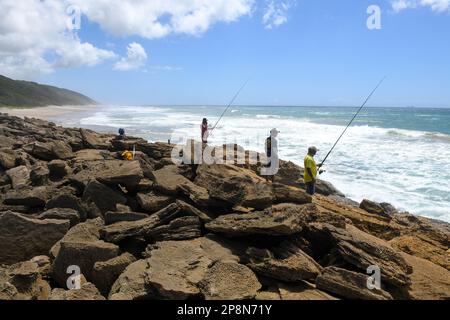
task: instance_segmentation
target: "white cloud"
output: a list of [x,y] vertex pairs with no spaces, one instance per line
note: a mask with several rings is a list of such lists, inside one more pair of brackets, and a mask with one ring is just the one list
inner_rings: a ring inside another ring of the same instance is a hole
[[123,58],[115,64],[114,69],[121,71],[126,71],[138,69],[144,65],[148,57],[146,52],[144,48],[139,44],[133,41],[127,48],[127,56]]
[[255,1],[251,0],[145,0],[138,1],[134,0],[108,1],[103,0],[71,0],[70,2],[80,7],[82,11],[90,21],[98,23],[103,30],[115,36],[125,36],[136,35],[150,39],[161,38],[173,34],[199,35],[205,32],[214,24],[220,22],[233,22],[242,17],[250,14]]
[[440,12],[450,11],[450,0],[392,0],[392,7],[395,12],[399,12],[406,9],[412,9],[422,7],[430,7],[433,11]]
[[[101,29],[114,36],[138,36],[150,39],[160,38],[173,34],[199,35],[205,32],[213,25],[220,22],[229,23],[236,21],[242,17],[251,14],[255,0],[125,0],[118,1],[90,0],[0,0],[0,73],[14,78],[31,79],[41,74],[50,73],[59,68],[68,68],[84,66],[92,66],[117,57],[113,51],[98,48],[94,44],[82,41],[77,35],[76,30],[67,30],[68,16],[66,11],[70,5],[76,5],[87,19],[99,25]],[[115,66],[120,69],[134,66],[130,62],[134,55],[143,53],[138,51],[119,61]]]
[[75,33],[67,30],[68,17],[65,12],[66,6],[63,1],[53,0],[20,0],[0,0],[0,73],[14,78],[31,79],[38,75],[52,72],[56,68],[69,68],[87,65],[91,66],[116,56],[113,52],[100,49],[89,43],[82,42]]
[[271,29],[280,26],[288,21],[288,11],[293,6],[292,2],[288,1],[277,1],[271,0],[266,2],[267,3],[263,17],[263,23],[266,29]]

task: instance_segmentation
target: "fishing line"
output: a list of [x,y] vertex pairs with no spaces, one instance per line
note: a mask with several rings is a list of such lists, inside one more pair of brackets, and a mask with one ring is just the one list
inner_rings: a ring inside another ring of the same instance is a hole
[[325,157],[321,163],[322,167],[323,165],[335,148],[348,129],[365,106],[373,95],[381,85],[387,77],[385,76],[377,85],[366,99],[364,102],[355,114],[347,126],[334,144],[333,146]]
[[249,81],[250,80],[247,80],[235,95],[226,108],[223,112],[220,117],[216,123],[210,131],[211,135],[212,133],[220,122],[228,110],[229,109],[240,94],[244,88],[245,88]]

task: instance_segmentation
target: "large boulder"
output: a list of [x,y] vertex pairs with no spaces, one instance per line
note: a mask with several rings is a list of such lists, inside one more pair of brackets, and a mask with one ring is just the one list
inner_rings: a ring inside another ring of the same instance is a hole
[[152,298],[154,297],[148,292],[146,284],[147,270],[149,266],[147,260],[139,260],[130,264],[125,270],[117,279],[114,283],[110,291],[109,298],[111,300],[140,300]]
[[221,216],[209,223],[205,225],[207,229],[213,232],[224,234],[229,237],[233,237],[257,235],[286,236],[300,232],[305,224],[305,217],[313,214],[317,209],[314,204],[304,205],[285,205],[276,205],[263,211],[259,211],[247,214],[232,214]]
[[263,209],[269,207],[272,203],[274,196],[272,187],[262,178],[257,175],[252,171],[234,166],[230,165],[200,165],[197,170],[197,176],[195,180],[195,184],[208,190],[209,194],[211,198],[225,202],[231,207],[238,205],[245,207],[249,207],[259,209]]
[[63,208],[72,209],[79,212],[81,221],[86,221],[86,211],[81,202],[81,200],[72,194],[68,193],[61,193],[63,194],[58,194],[51,198],[46,204],[46,210],[54,209],[58,208],[59,209]]
[[189,185],[193,183],[188,179],[179,173],[177,165],[170,165],[158,170],[152,172],[152,179],[154,182],[154,187],[159,191],[167,195],[171,196],[175,196],[178,194],[180,186],[185,185]]
[[100,228],[104,226],[104,222],[101,218],[97,218],[78,224],[69,230],[60,241],[59,241],[51,248],[50,252],[50,256],[54,259],[59,253],[60,247],[60,243],[64,241],[67,242],[95,242],[100,240],[100,236],[99,232]]
[[106,142],[104,138],[103,138],[98,134],[90,130],[82,129],[80,129],[80,131],[82,138],[84,146],[88,148],[95,149],[108,149],[109,143]]
[[247,267],[241,264],[234,262],[221,262],[219,261],[209,268],[203,279],[199,284],[200,290],[206,300],[244,300],[253,299],[262,286],[253,272]]
[[70,224],[68,220],[45,220],[33,219],[21,214],[10,212],[0,213],[0,264],[11,264],[30,259],[36,256],[47,254],[51,247],[67,233]]
[[303,251],[291,242],[285,241],[279,245],[274,247],[270,250],[265,249],[249,248],[247,251],[246,259],[248,259],[247,265],[258,274],[275,279],[288,282],[297,282],[303,280],[312,280],[314,281],[321,272],[322,267]]
[[[237,263],[240,259],[232,253],[230,249],[224,247],[219,243],[206,237],[191,240],[179,241],[168,241],[160,242],[147,249],[147,263],[146,278],[147,290],[152,293],[153,298],[166,299],[185,299],[199,297],[201,296],[200,282],[206,277],[209,269],[216,261]],[[234,281],[227,284],[221,282],[221,289],[230,293],[233,289],[236,282]],[[227,278],[227,271],[220,276]],[[208,292],[207,289],[203,292]]]
[[152,229],[169,222],[179,215],[180,209],[176,204],[172,204],[167,207],[152,215],[145,219],[134,221],[129,221],[121,222],[106,226],[100,230],[101,238],[109,242],[117,243],[127,238],[144,237],[148,237]]
[[102,183],[115,186],[120,185],[131,189],[136,187],[143,177],[143,172],[138,161],[107,160],[102,161],[95,161],[87,162],[77,171],[75,170],[73,175],[69,176],[69,179],[73,184],[82,189],[87,185],[90,180],[95,179]]
[[53,208],[55,209],[50,209],[45,211],[38,215],[38,218],[42,220],[48,219],[63,220],[69,220],[70,222],[70,227],[72,227],[76,225],[80,222],[80,213],[77,211],[72,209],[66,208]]
[[70,169],[68,166],[66,161],[60,160],[54,160],[48,163],[48,168],[50,176],[54,179],[60,179],[66,176],[68,173]]
[[387,216],[388,216],[388,213],[382,205],[376,202],[365,199],[360,203],[360,208],[370,213],[378,215]]
[[11,181],[12,186],[14,189],[18,189],[28,185],[30,184],[30,169],[25,166],[19,166],[6,171],[6,173],[9,177]]
[[136,261],[135,257],[129,253],[124,253],[124,254],[106,261],[102,261],[96,262],[93,268],[92,277],[92,281],[104,296],[108,296],[109,293],[112,286],[117,279],[124,271],[130,264]]
[[30,145],[26,146],[25,148],[30,154],[36,158],[41,160],[50,161],[56,159],[69,159],[74,157],[71,146],[66,143],[62,141],[53,141],[45,143],[39,142],[35,142]]
[[34,208],[45,207],[48,196],[48,191],[47,187],[37,187],[32,189],[24,188],[20,189],[11,191],[6,194],[4,200],[4,204],[9,205],[16,206],[20,206],[22,205],[30,208]]
[[381,289],[374,288],[369,290],[368,283],[368,276],[363,274],[335,267],[326,267],[323,272],[316,280],[316,284],[317,288],[343,298],[355,300],[355,299],[368,300],[391,300],[392,296],[387,292]]
[[274,197],[274,201],[278,203],[289,203],[304,204],[312,202],[312,197],[305,192],[305,191],[298,188],[281,184],[275,183],[272,185]]
[[89,282],[93,279],[93,268],[96,262],[109,260],[118,256],[119,254],[119,246],[99,240],[93,242],[81,241],[67,241],[65,240],[60,242],[60,248],[52,265],[53,277],[61,286],[65,287],[68,277],[68,268],[71,266],[78,266],[81,272]]
[[85,189],[83,194],[82,201],[89,203],[93,203],[99,208],[102,213],[115,210],[117,204],[124,204],[127,202],[127,198],[120,192],[109,187],[93,179],[87,185]]
[[[4,168],[2,169],[7,170],[14,168],[16,166],[17,160],[17,156],[15,151],[14,150],[6,149],[2,149],[4,150],[0,150],[0,168]],[[0,137],[1,140],[4,137]]]
[[48,180],[50,172],[46,164],[44,163],[38,163],[32,167],[30,174],[30,179],[33,186],[40,186],[48,184]]
[[351,225],[347,225],[345,229],[337,228],[327,224],[318,223],[310,225],[310,240],[313,245],[313,249],[325,246],[329,246],[330,258],[342,261],[351,265],[365,273],[370,266],[377,266],[382,270],[381,277],[384,284],[391,286],[387,290],[399,298],[402,298],[410,282],[409,274],[412,272],[411,267],[402,256],[399,251],[395,250],[389,243],[364,232]]

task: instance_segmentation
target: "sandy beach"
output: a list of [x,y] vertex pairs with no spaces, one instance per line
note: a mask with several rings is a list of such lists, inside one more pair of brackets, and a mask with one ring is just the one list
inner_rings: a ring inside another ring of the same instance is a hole
[[26,117],[37,118],[47,120],[51,119],[55,117],[64,116],[70,114],[82,112],[87,111],[91,111],[99,107],[95,105],[87,105],[83,106],[54,106],[40,107],[22,108],[18,108],[0,107],[0,113],[7,113],[11,115],[16,116],[23,118]]

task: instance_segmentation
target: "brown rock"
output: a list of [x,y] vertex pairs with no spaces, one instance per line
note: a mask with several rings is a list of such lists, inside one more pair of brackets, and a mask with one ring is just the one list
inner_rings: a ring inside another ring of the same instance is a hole
[[313,259],[292,243],[285,241],[278,246],[268,250],[253,248],[249,248],[247,251],[248,266],[258,274],[275,279],[288,282],[295,282],[303,280],[315,280],[317,276],[321,273],[322,267],[317,263]]
[[69,220],[70,222],[70,227],[72,227],[76,225],[80,222],[80,215],[78,211],[72,209],[64,208],[53,208],[55,209],[50,209],[38,215],[38,218],[42,220],[48,219],[63,220]]
[[51,247],[66,234],[69,228],[69,221],[61,220],[44,220],[32,219],[24,215],[12,212],[0,213],[0,264],[12,264],[20,261],[24,261],[32,258],[36,256],[47,254]]
[[[184,299],[198,297],[200,296],[199,284],[205,277],[209,268],[216,261],[237,263],[240,259],[231,252],[231,251],[212,239],[203,237],[191,240],[179,241],[169,241],[159,242],[155,245],[147,249],[148,262],[146,284],[147,282],[149,292],[152,292],[153,298],[166,299]],[[230,285],[227,292],[232,291],[232,285]]]
[[206,300],[242,300],[253,299],[261,288],[261,285],[253,272],[246,266],[233,262],[218,262],[209,268],[203,279],[199,284],[201,292]]
[[6,174],[10,177],[12,186],[14,189],[18,189],[22,187],[27,186],[30,182],[30,170],[25,166],[20,166],[6,171]]
[[136,197],[137,200],[140,206],[145,212],[152,213],[156,212],[166,207],[170,204],[174,202],[173,198],[165,196],[160,195],[156,195],[153,191],[148,193],[138,193]]
[[183,240],[201,237],[201,228],[200,219],[196,216],[188,216],[186,217],[182,217],[172,220],[169,224],[160,226],[153,229],[148,232],[147,237],[155,241]]
[[97,300],[95,301],[107,300],[100,293],[94,284],[88,282],[83,284],[82,284],[80,289],[66,290],[57,288],[52,291],[51,296],[49,300],[57,300],[88,301],[92,301]]
[[151,294],[148,292],[146,284],[146,278],[147,274],[148,264],[147,260],[139,260],[127,266],[125,270],[118,278],[114,283],[111,289],[109,297],[110,300],[141,300],[151,298],[153,298]]
[[116,243],[127,238],[136,237],[144,237],[148,236],[151,230],[172,220],[177,216],[180,210],[176,204],[172,204],[165,208],[145,219],[134,221],[121,222],[106,226],[100,230],[101,238],[109,242]]
[[410,276],[411,280],[411,285],[409,290],[409,294],[412,299],[421,300],[450,300],[450,271],[449,271],[426,260],[408,254],[402,253],[402,255],[408,264],[412,266],[412,272]]
[[92,281],[104,296],[108,296],[109,293],[112,286],[117,279],[131,263],[135,262],[136,258],[132,255],[128,253],[125,253],[121,255],[112,259],[106,261],[96,262],[92,274]]
[[118,256],[120,248],[113,244],[98,240],[94,242],[83,242],[67,241],[65,240],[60,242],[60,248],[52,265],[53,275],[54,279],[62,286],[65,287],[69,276],[67,272],[69,266],[73,266],[74,265],[79,267],[81,272],[89,282],[93,279],[93,268],[96,262],[109,260]]
[[246,214],[232,214],[219,217],[211,222],[206,224],[206,228],[211,231],[223,234],[229,237],[235,237],[261,234],[262,235],[285,236],[300,232],[304,225],[306,216],[311,212],[315,211],[315,205],[276,205],[263,211]]
[[94,179],[87,184],[83,194],[82,201],[88,203],[93,203],[99,208],[102,213],[115,210],[117,204],[125,204],[127,201],[126,197],[120,192],[112,189]]
[[322,290],[341,297],[354,300],[354,299],[371,300],[391,300],[392,296],[387,292],[381,289],[369,289],[367,285],[368,277],[367,275],[362,274],[334,267],[329,267],[324,269],[323,273],[316,280],[316,285],[318,289]]

